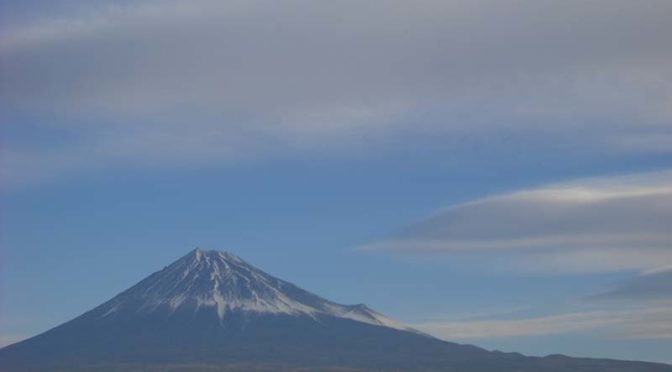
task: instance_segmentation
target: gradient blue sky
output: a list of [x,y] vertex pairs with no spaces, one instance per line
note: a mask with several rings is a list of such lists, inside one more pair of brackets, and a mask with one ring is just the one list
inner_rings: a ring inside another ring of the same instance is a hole
[[526,1],[317,2],[195,1],[0,1],[0,178],[2,182],[0,294],[0,346],[34,335],[92,308],[197,246],[231,251],[264,270],[340,303],[362,303],[445,339],[537,355],[556,353],[672,362],[672,234],[672,52],[667,35],[672,34],[672,4],[667,1],[569,1],[549,3]]

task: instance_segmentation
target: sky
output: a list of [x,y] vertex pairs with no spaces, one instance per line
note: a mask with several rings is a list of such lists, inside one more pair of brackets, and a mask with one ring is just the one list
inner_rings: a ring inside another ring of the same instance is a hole
[[526,1],[224,1],[0,0],[0,346],[30,337],[89,310],[196,247],[231,251],[259,268],[339,303],[362,303],[443,339],[532,355],[563,354],[670,362],[672,346],[672,61],[672,3],[666,0]]

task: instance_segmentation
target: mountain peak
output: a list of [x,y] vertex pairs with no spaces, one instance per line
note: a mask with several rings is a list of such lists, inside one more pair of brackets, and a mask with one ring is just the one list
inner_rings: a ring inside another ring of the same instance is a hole
[[210,367],[217,370],[243,369],[256,370],[256,366],[273,369],[322,370],[340,369],[355,370],[435,370],[499,372],[528,371],[595,371],[672,372],[671,366],[616,361],[549,357],[541,358],[487,351],[473,346],[448,343],[420,333],[382,315],[362,304],[348,306],[334,303],[266,273],[228,252],[195,249],[161,270],[154,273],[111,300],[76,318],[30,339],[0,349],[0,371],[67,370],[174,370],[195,371]]
[[209,250],[198,247],[193,250],[183,257],[188,259],[197,261],[206,260],[215,260],[230,261],[242,263],[244,262],[241,258],[234,254],[230,252],[226,251],[213,250]]
[[221,323],[228,315],[239,314],[254,315],[273,314],[277,315],[306,316],[314,319],[321,316],[332,316],[385,327],[407,330],[412,330],[401,323],[385,317],[362,304],[356,305],[343,305],[332,302],[302,289],[293,284],[274,277],[249,264],[236,255],[227,251],[207,250],[196,248],[160,271],[156,272],[102,306],[99,312],[101,318],[127,317],[131,314],[158,314],[169,318],[175,314],[197,313],[214,313]]

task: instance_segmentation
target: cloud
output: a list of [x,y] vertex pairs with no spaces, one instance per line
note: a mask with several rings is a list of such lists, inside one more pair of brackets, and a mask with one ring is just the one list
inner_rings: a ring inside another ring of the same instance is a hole
[[[233,163],[286,151],[316,152],[331,149],[348,154],[355,143],[386,143],[386,138],[409,138],[408,133],[418,133],[428,138],[453,138],[461,135],[492,138],[492,133],[515,133],[538,140],[564,138],[570,146],[592,149],[596,146],[627,152],[643,152],[652,139],[670,135],[672,88],[671,49],[666,36],[672,33],[672,3],[654,0],[636,7],[626,0],[585,2],[573,0],[543,5],[533,1],[343,1],[335,2],[289,1],[271,4],[261,1],[171,1],[148,0],[137,2],[70,2],[72,9],[61,5],[58,12],[37,11],[32,17],[25,14],[0,26],[0,108],[4,126],[22,127],[27,113],[41,116],[34,121],[36,135],[56,131],[67,136],[69,142],[53,149],[9,140],[14,162],[5,165],[7,178],[38,179],[117,165],[147,164],[170,165],[176,160],[189,166],[216,163]],[[70,162],[71,157],[91,159],[85,162]],[[666,151],[661,143],[655,151]]]
[[414,324],[414,327],[441,338],[452,340],[464,340],[540,336],[583,333],[587,332],[599,337],[613,339],[631,339],[672,340],[672,311],[668,305],[654,308],[639,308],[624,310],[600,310],[559,314],[546,316],[516,319],[502,319],[439,321]]
[[[647,90],[663,88],[670,72],[666,62],[672,51],[666,40],[672,6],[662,0],[635,8],[627,1],[585,3],[574,1],[542,6],[531,2],[426,1],[412,4],[402,1],[317,3],[306,1],[289,1],[273,6],[259,2],[201,0],[187,3],[176,1],[146,1],[130,6],[100,6],[85,16],[39,20],[6,28],[0,41],[7,88],[2,100],[32,107],[59,107],[71,110],[149,110],[179,103],[282,111],[323,104],[383,101],[434,98],[456,99],[474,94],[482,97],[487,91],[512,89],[529,99],[542,93],[554,95],[547,88],[563,89],[567,94],[582,94],[607,103],[629,93],[621,89],[609,93],[610,78],[622,76],[612,84]],[[50,64],[40,64],[40,57],[54,57]],[[520,110],[537,110],[540,106],[517,107]],[[494,91],[486,100],[496,98],[501,91]],[[591,69],[606,71],[602,78]],[[555,107],[563,111],[577,107]]]
[[361,247],[362,249],[413,252],[434,252],[452,254],[473,254],[482,257],[504,255],[519,269],[546,271],[606,271],[636,269],[648,269],[672,262],[672,231],[668,228],[672,217],[672,172],[662,172],[596,179],[588,179],[516,192],[477,200],[445,209],[425,220],[410,226],[388,239]]
[[668,300],[672,299],[672,265],[645,271],[640,275],[611,290],[593,297],[597,299],[636,300]]

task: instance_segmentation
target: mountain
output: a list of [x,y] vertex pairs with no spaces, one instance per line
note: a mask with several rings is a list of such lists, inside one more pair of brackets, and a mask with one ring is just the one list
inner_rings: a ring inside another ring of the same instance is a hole
[[414,330],[363,305],[343,305],[332,302],[263,272],[230,253],[196,249],[103,304],[72,320],[32,338],[0,349],[0,371],[210,371],[255,370],[420,370],[486,372],[586,371],[672,372],[672,366],[652,363],[572,358],[562,356],[528,357],[515,353],[492,352],[477,347],[446,342]]

